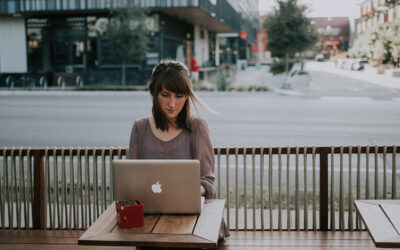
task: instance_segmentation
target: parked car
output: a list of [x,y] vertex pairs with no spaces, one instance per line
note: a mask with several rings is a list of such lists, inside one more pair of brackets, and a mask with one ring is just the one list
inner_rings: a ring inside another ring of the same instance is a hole
[[368,60],[362,59],[355,59],[352,64],[351,67],[352,70],[363,70],[365,65],[368,64]]
[[323,62],[324,61],[324,57],[323,54],[317,54],[315,58],[315,60],[319,62]]

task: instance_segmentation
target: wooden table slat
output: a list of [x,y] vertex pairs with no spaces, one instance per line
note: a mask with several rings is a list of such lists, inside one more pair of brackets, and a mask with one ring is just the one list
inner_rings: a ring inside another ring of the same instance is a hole
[[88,239],[91,237],[110,232],[114,229],[117,223],[117,213],[115,203],[113,201],[103,213],[94,223],[81,237],[79,241],[84,239]]
[[192,234],[194,226],[195,226],[196,222],[198,216],[196,215],[162,215],[159,220],[152,233],[159,234]]
[[156,224],[159,219],[160,215],[145,215],[144,218],[144,225],[143,227],[131,228],[127,228],[125,229],[119,228],[118,224],[112,231],[112,233],[151,233]]
[[372,204],[370,200],[356,200],[355,203],[357,209],[360,214],[363,221],[367,228],[370,235],[374,242],[377,247],[400,247],[400,235],[391,222],[389,217],[385,213],[382,209],[382,204],[388,204],[391,206],[394,204],[400,204],[400,200],[391,200],[391,202],[381,201],[377,204],[375,200]]
[[198,237],[193,235],[159,234],[134,234],[134,238],[132,234],[120,234],[111,233],[95,236],[90,238],[90,245],[94,245],[125,246],[141,246],[164,247],[173,247],[200,248],[205,248],[216,247],[215,243],[209,241]]
[[203,206],[202,212],[199,217],[197,221],[196,227],[193,234],[208,240],[215,242],[217,242],[221,223],[223,215],[225,203],[225,200],[214,200],[212,204],[206,200]]
[[399,235],[400,233],[400,205],[384,204],[382,204],[380,205],[382,209],[387,216],[389,220],[392,224],[396,230]]

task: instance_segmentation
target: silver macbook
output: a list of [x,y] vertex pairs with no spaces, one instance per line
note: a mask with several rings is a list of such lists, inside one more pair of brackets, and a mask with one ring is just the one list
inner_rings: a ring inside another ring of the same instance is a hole
[[198,160],[112,160],[114,177],[113,181],[114,185],[114,196],[115,200],[123,200],[136,199],[141,201],[144,206],[144,212],[147,214],[200,214],[201,210],[200,183],[200,164]]

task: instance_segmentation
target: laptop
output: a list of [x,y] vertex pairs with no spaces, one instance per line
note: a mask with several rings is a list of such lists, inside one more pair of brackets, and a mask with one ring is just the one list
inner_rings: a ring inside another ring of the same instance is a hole
[[200,214],[202,201],[200,193],[200,164],[198,160],[112,160],[113,170],[114,196],[116,201],[123,200],[136,199],[141,201],[144,206],[144,214]]

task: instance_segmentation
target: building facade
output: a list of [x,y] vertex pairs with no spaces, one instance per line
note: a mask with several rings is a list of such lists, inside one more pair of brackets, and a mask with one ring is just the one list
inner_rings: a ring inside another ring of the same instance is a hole
[[268,39],[267,35],[267,31],[263,26],[263,25],[268,17],[269,16],[265,15],[260,17],[260,24],[261,28],[258,33],[257,31],[257,35],[256,37],[257,41],[255,45],[252,45],[252,52],[256,54],[256,59],[258,62],[267,63],[271,61],[271,55],[270,51],[267,50]]
[[[126,8],[139,5],[148,11],[147,24],[150,31],[149,50],[145,62],[137,62],[133,61],[128,64],[128,84],[146,84],[151,68],[162,58],[172,58],[186,63],[190,68],[190,58],[195,54],[199,65],[206,67],[217,66],[222,63],[235,63],[236,57],[229,56],[225,48],[222,52],[220,48],[226,45],[217,38],[226,34],[231,34],[235,38],[228,42],[237,46],[229,50],[230,54],[242,50],[246,51],[248,46],[255,42],[255,25],[246,25],[252,22],[251,15],[244,15],[233,7],[229,1],[225,0],[89,0],[5,0],[0,2],[0,86],[6,85],[5,79],[10,75],[32,74],[33,78],[45,75],[49,85],[58,84],[54,75],[66,73],[80,75],[86,84],[102,82],[106,83],[118,78],[121,66],[112,64],[107,57],[108,50],[107,43],[102,37],[110,10],[117,8]],[[253,11],[257,0],[247,1],[252,4]],[[239,36],[243,31],[247,34],[244,38]],[[249,55],[245,52],[242,59],[246,59]]]
[[387,22],[391,22],[395,19],[400,19],[400,0],[364,0],[360,5],[360,17],[355,20],[355,25],[356,33],[360,33],[372,28],[379,26],[379,25]]
[[316,17],[312,18],[312,22],[315,26],[319,35],[319,42],[317,46],[319,47],[326,58],[333,56],[340,52],[347,51],[349,47],[350,31],[350,21],[349,17]]

